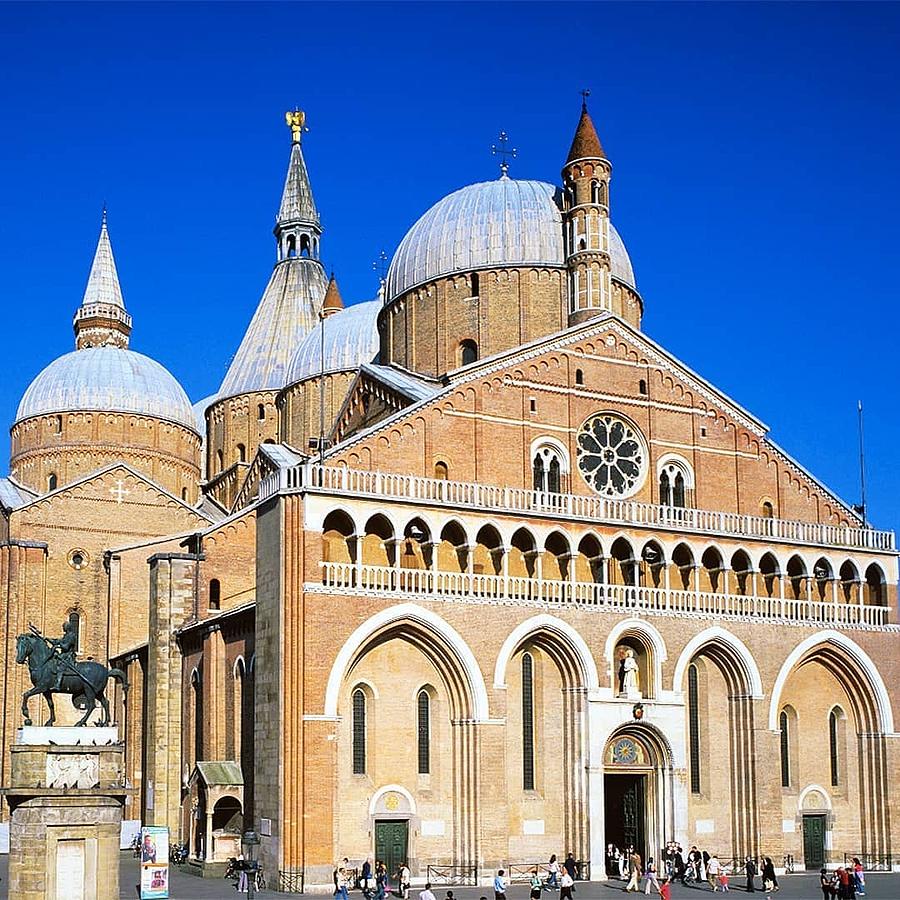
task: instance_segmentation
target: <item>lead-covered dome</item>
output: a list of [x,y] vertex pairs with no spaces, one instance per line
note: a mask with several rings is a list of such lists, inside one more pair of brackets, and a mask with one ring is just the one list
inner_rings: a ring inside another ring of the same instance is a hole
[[[565,264],[562,218],[557,200],[558,189],[546,182],[503,178],[493,181],[477,183],[458,190],[439,201],[415,223],[400,243],[387,273],[387,296],[390,300],[420,284],[458,272],[482,268],[533,265],[563,268]],[[633,269],[622,239],[610,224],[611,270],[614,277],[635,288]]]
[[374,359],[379,349],[379,337],[377,329],[377,316],[382,304],[379,299],[351,305],[339,312],[329,316],[324,321],[324,367],[322,361],[322,350],[323,338],[320,325],[307,335],[298,345],[291,360],[286,383],[291,384],[324,373],[352,370]]
[[101,346],[71,352],[53,361],[34,379],[23,395],[16,416],[16,422],[35,416],[79,410],[89,410],[134,413],[179,423],[196,433],[197,422],[187,395],[176,379],[159,363],[137,352],[112,346]]

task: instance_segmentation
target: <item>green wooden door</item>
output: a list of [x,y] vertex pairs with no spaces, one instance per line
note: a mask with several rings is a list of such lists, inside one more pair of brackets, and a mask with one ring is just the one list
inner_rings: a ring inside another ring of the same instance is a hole
[[396,883],[396,874],[399,869],[407,860],[408,822],[404,820],[394,821],[375,821],[375,858],[385,863],[392,885]]
[[817,870],[824,866],[825,860],[825,827],[826,817],[822,815],[803,815],[803,838],[805,869],[810,870]]
[[622,812],[625,846],[633,846],[641,855],[643,864],[647,861],[644,830],[645,814],[645,794],[646,776],[631,776],[623,797]]

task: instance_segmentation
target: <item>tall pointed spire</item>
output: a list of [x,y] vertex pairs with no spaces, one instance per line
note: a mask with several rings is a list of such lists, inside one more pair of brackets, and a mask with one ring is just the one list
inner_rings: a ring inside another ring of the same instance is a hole
[[301,148],[302,133],[306,130],[304,112],[296,110],[286,113],[286,121],[292,132],[292,143],[290,160],[277,219],[278,227],[296,223],[304,223],[319,227],[319,218],[313,196],[308,174]]
[[97,303],[113,304],[124,308],[124,304],[108,232],[107,225],[107,209],[103,206],[100,235],[81,306]]
[[305,115],[298,109],[286,114],[286,121],[292,132],[291,156],[274,231],[277,242],[277,262],[268,284],[221,385],[220,397],[234,396],[256,391],[277,390],[284,386],[284,377],[292,354],[299,341],[316,326],[327,286],[327,278],[319,259],[319,244],[322,231],[299,141],[305,128]]
[[76,312],[73,323],[76,340],[76,349],[84,349],[96,346],[110,346],[127,347],[132,323],[131,317],[126,311],[107,227],[107,211],[104,205],[98,242],[81,305]]
[[597,159],[605,159],[606,155],[587,107],[586,101],[588,92],[584,91],[581,114],[571,147],[567,157],[567,163],[580,159],[588,158]]

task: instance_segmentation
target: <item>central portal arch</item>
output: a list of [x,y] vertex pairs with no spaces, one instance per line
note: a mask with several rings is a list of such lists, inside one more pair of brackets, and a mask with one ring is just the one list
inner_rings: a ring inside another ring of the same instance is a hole
[[633,845],[645,864],[649,856],[656,856],[674,832],[674,763],[671,747],[662,732],[648,723],[630,722],[616,729],[607,740],[603,755],[604,787],[604,846],[612,844],[621,850]]

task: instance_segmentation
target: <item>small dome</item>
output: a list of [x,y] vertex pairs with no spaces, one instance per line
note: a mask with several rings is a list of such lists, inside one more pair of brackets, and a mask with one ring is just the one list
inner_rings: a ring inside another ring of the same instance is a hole
[[197,422],[188,397],[176,379],[159,363],[134,351],[108,346],[103,346],[71,352],[55,360],[36,377],[24,393],[16,415],[17,422],[34,416],[80,410],[110,411],[141,414],[175,422],[196,432]]
[[[419,219],[402,240],[393,258],[387,276],[387,295],[390,300],[420,284],[453,273],[497,266],[539,265],[561,268],[565,266],[562,217],[556,200],[557,188],[545,182],[501,178],[494,181],[473,184],[444,197]],[[614,227],[610,225],[612,276],[634,287],[634,274],[625,246]]]
[[352,305],[324,319],[324,368],[322,364],[322,334],[320,325],[304,337],[295,350],[288,369],[287,385],[324,373],[355,369],[375,358],[379,349],[379,337],[377,329],[377,316],[382,304],[380,300],[373,300]]

